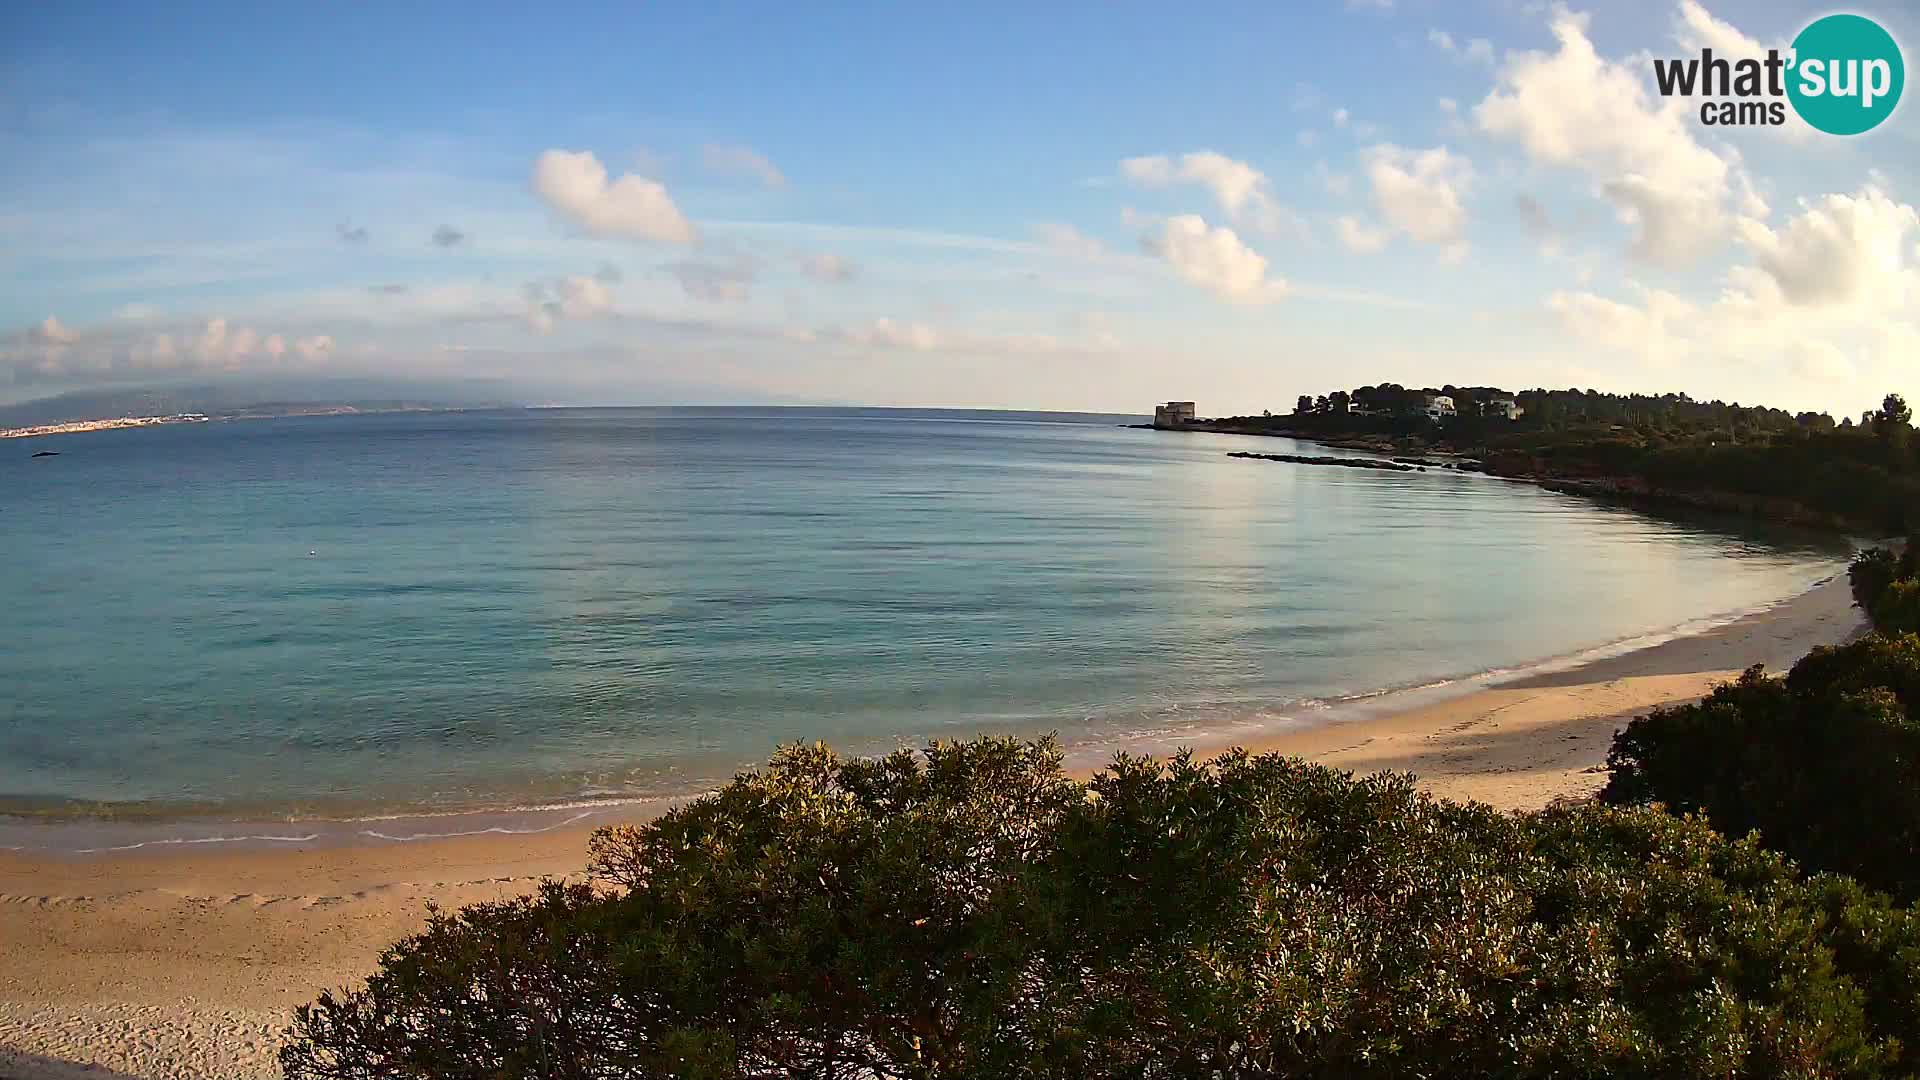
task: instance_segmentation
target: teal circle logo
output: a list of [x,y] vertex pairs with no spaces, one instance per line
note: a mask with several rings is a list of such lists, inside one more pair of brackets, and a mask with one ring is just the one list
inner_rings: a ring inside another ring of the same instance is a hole
[[1787,90],[1793,109],[1813,128],[1834,135],[1857,135],[1878,126],[1896,109],[1904,86],[1904,62],[1901,50],[1890,34],[1873,20],[1854,14],[1834,14],[1818,19],[1802,30],[1793,42],[1793,60]]

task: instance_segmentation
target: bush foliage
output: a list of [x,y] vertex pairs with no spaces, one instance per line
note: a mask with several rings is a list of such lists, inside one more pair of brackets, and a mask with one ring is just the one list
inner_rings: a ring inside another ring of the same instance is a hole
[[[920,1077],[1879,1077],[1920,1071],[1920,916],[1837,876],[1807,877],[1753,840],[1728,841],[1697,819],[1592,805],[1511,816],[1422,796],[1403,775],[1363,779],[1291,759],[1231,754],[1211,764],[1120,759],[1085,784],[1065,777],[1056,745],[985,739],[870,760],[843,760],[821,746],[786,748],[764,769],[642,827],[601,830],[590,844],[593,884],[547,884],[537,896],[435,916],[427,930],[394,946],[365,987],[303,1008],[283,1065],[290,1078]],[[1862,714],[1891,707],[1869,694]]]
[[1675,813],[1698,813],[1730,836],[1758,830],[1761,840],[1807,867],[1847,874],[1909,902],[1920,897],[1920,658],[1920,636],[1870,635],[1844,646],[1818,648],[1797,664],[1785,680],[1769,679],[1757,666],[1699,703],[1661,710],[1633,722],[1617,735],[1608,758],[1611,774],[1602,798],[1621,806],[1659,802]]
[[1849,570],[1850,585],[1855,602],[1868,616],[1877,631],[1887,634],[1912,633],[1920,632],[1920,538],[1909,540],[1901,554],[1882,548],[1869,549],[1856,556]]

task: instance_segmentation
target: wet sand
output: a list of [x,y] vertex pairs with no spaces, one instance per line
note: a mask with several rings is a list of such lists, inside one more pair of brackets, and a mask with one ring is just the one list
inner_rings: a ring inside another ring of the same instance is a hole
[[[293,1008],[325,989],[352,985],[371,970],[383,946],[420,925],[427,901],[449,906],[519,894],[543,877],[578,873],[590,828],[622,819],[622,811],[605,811],[535,833],[499,833],[377,845],[171,846],[79,857],[0,854],[0,1078],[128,1076],[175,1079],[277,1076],[272,1052]],[[1241,740],[1252,751],[1295,754],[1358,772],[1409,770],[1434,794],[1519,810],[1592,795],[1604,784],[1604,758],[1613,733],[1630,718],[1662,705],[1696,699],[1754,662],[1782,671],[1814,646],[1846,640],[1861,628],[1842,577],[1723,627],[1552,674],[1527,676],[1412,709]]]

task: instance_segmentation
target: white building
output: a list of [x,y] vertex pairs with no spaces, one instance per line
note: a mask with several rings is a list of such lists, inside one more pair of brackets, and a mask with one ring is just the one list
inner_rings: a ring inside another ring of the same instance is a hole
[[1482,416],[1501,417],[1510,421],[1516,420],[1524,413],[1524,409],[1512,398],[1494,398],[1482,402],[1480,409]]
[[1455,403],[1451,396],[1438,394],[1424,394],[1421,411],[1431,420],[1438,421],[1444,418],[1458,416]]

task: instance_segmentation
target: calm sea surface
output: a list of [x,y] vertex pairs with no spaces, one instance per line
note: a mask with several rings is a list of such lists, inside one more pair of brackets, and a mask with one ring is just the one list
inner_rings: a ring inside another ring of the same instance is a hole
[[103,802],[137,814],[229,816],[472,808],[687,791],[800,738],[866,751],[933,736],[1057,730],[1071,746],[1180,740],[1220,728],[1310,720],[1340,698],[1545,661],[1776,601],[1833,572],[1843,554],[1827,545],[1671,523],[1490,478],[1434,472],[1403,474],[1228,459],[1230,449],[1340,454],[1276,440],[1124,430],[1116,417],[943,412],[736,409],[539,411],[312,418],[168,427],[0,443],[0,806],[37,813]]

